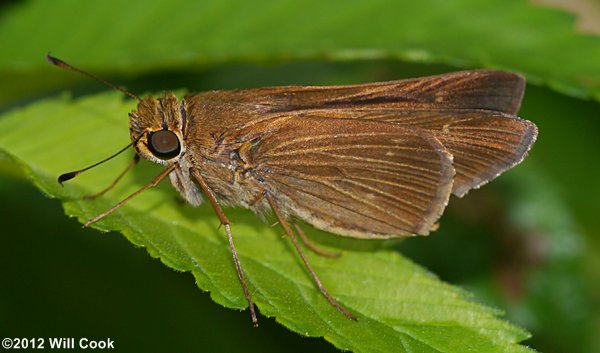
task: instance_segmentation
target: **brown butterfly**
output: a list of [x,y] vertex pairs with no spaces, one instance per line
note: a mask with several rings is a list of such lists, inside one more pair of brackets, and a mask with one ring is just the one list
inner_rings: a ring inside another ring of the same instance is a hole
[[[154,186],[167,176],[178,191],[193,206],[201,205],[204,195],[212,205],[225,228],[239,277],[249,305],[252,321],[256,323],[255,310],[234,245],[229,222],[220,205],[240,206],[261,213],[272,211],[297,250],[316,284],[331,304],[351,319],[357,320],[327,292],[308,262],[295,236],[297,232],[308,246],[319,252],[306,238],[295,220],[302,220],[316,227],[340,235],[368,239],[424,235],[434,230],[451,194],[462,197],[470,190],[481,186],[522,161],[536,139],[537,129],[533,123],[516,117],[524,91],[524,78],[517,74],[500,71],[466,71],[406,80],[345,86],[291,86],[228,91],[212,91],[189,96],[180,100],[171,92],[160,98],[149,97],[144,99],[48,55],[49,61],[55,65],[88,75],[138,100],[137,111],[130,113],[131,144],[137,152],[135,159],[108,188],[91,197],[97,197],[110,189],[141,157],[167,167],[152,182],[105,212],[86,222],[86,226],[106,216],[139,193]],[[59,176],[61,183],[92,167]]]

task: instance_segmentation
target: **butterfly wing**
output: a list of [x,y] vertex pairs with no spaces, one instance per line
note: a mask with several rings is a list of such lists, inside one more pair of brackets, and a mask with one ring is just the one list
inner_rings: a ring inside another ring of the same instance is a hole
[[461,198],[470,190],[481,186],[522,161],[537,138],[537,127],[532,123],[514,116],[519,108],[523,94],[525,82],[522,76],[509,72],[488,70],[458,72],[435,76],[395,81],[346,86],[328,86],[318,87],[294,86],[265,88],[237,91],[232,94],[260,107],[261,116],[246,123],[251,124],[268,121],[273,116],[287,114],[300,119],[310,117],[352,119],[380,121],[419,128],[428,131],[437,138],[454,157],[455,177],[452,193]]
[[524,159],[537,137],[537,126],[531,122],[514,116],[492,111],[465,109],[459,110],[442,109],[438,110],[404,111],[382,112],[375,112],[376,120],[422,128],[434,135],[453,156],[453,161],[456,172],[453,185],[453,194],[459,197],[463,196],[470,190],[476,188],[492,180],[507,170],[518,164]]
[[345,109],[321,109],[297,111],[293,115],[298,119],[316,117],[332,119],[352,119],[384,122],[397,125],[421,129],[433,135],[453,157],[453,161],[456,172],[453,185],[453,194],[462,197],[470,190],[481,186],[522,161],[536,140],[537,128],[532,122],[499,112],[473,109],[398,109],[394,108],[384,109],[376,109],[362,107],[351,110]]
[[230,91],[227,100],[242,102],[260,107],[264,111],[276,112],[302,110],[335,108],[340,109],[353,109],[358,107],[410,109],[418,108],[423,109],[453,108],[458,109],[479,109],[496,111],[514,115],[519,109],[526,82],[522,76],[511,72],[491,70],[458,71],[440,75],[393,81],[341,86],[286,86]]
[[[340,234],[361,237],[385,237],[427,233],[443,211],[450,192],[461,197],[469,190],[480,186],[521,161],[536,139],[537,129],[533,123],[516,117],[523,93],[524,79],[520,75],[499,71],[480,70],[460,72],[421,78],[359,85],[318,87],[293,86],[210,92],[190,98],[191,116],[204,117],[205,121],[198,121],[198,134],[208,130],[199,127],[212,126],[220,144],[254,141],[250,152],[257,177],[272,195],[280,195],[277,201],[287,214],[300,217],[320,228]],[[207,151],[215,140],[212,136],[205,138]]]
[[418,129],[381,122],[311,117],[299,119],[282,117],[276,125],[276,130],[264,135],[256,143],[250,152],[256,178],[262,181],[279,206],[289,215],[298,217],[319,228],[339,234],[363,238],[381,238],[414,234],[427,234],[440,216],[447,203],[452,187],[454,172],[450,155],[432,135]]

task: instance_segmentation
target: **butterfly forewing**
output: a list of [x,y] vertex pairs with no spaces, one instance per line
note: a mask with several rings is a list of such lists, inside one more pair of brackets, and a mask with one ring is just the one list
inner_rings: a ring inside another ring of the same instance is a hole
[[402,122],[402,119],[391,119],[387,121],[403,124],[407,123],[411,126],[428,126],[427,130],[434,134],[449,152],[453,155],[454,166],[456,170],[456,176],[454,180],[453,193],[461,198],[470,190],[481,186],[522,161],[533,144],[537,136],[537,128],[532,122],[496,112],[464,110],[465,111],[438,111],[427,118],[423,117],[419,122]]
[[340,234],[365,238],[399,236],[413,234],[427,234],[444,209],[451,190],[454,172],[450,155],[433,136],[417,129],[386,123],[368,121],[306,117],[302,119],[281,119],[276,130],[263,137],[252,149],[252,158],[256,171],[283,208],[290,214],[301,218],[319,228]]
[[302,87],[277,87],[238,91],[235,95],[241,94],[246,99],[260,103],[262,108],[270,112],[288,113],[298,119],[310,117],[374,120],[422,128],[433,134],[454,157],[455,175],[453,193],[461,197],[471,189],[483,185],[522,160],[536,139],[537,129],[533,123],[513,116],[518,110],[523,95],[525,82],[523,76],[503,71],[479,70],[452,73],[442,75],[396,81],[346,86]]
[[464,109],[481,109],[497,111],[513,115],[518,111],[524,91],[525,82],[522,76],[510,72],[489,70],[474,70],[457,72],[434,76],[393,81],[342,86],[287,86],[242,90],[231,92],[230,101],[244,101],[250,104],[256,104],[272,111],[286,111],[321,108],[353,109],[359,107],[413,109],[411,108],[447,109],[451,108]]
[[296,112],[296,118],[303,119],[310,117],[317,117],[333,119],[352,119],[377,121],[422,129],[434,135],[453,156],[454,167],[456,171],[453,188],[453,193],[458,196],[462,196],[470,189],[479,187],[521,161],[534,142],[537,135],[537,129],[534,123],[496,111],[467,109],[399,109],[395,108],[375,109],[368,107],[362,107],[353,110],[343,109],[318,109]]

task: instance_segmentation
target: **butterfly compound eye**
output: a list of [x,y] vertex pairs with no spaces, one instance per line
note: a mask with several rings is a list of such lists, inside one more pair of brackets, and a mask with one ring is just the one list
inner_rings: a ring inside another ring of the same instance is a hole
[[181,149],[179,140],[177,136],[174,132],[167,130],[161,130],[149,134],[149,148],[152,153],[158,158],[163,159],[169,159],[175,157],[179,155]]

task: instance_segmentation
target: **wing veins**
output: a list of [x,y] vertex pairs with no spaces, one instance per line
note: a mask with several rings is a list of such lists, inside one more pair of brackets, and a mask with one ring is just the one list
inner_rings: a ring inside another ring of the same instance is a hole
[[[302,153],[324,152],[333,151],[355,149],[373,148],[390,149],[410,151],[418,150],[416,149],[418,148],[402,146],[394,145],[362,145],[353,145],[331,146],[326,146],[311,148],[302,149]],[[287,150],[283,152],[269,154],[269,156],[278,157],[298,154],[298,151],[294,150]]]
[[[427,211],[427,208],[423,208],[419,205],[418,205],[397,197],[391,194],[384,192],[377,188],[364,184],[352,179],[347,179],[345,181],[350,183],[364,188],[377,193],[391,200],[394,200],[400,203],[410,206],[412,206],[418,209],[423,211]],[[427,202],[427,200],[419,199],[423,201]]]
[[[369,218],[375,221],[380,222],[392,227],[396,228],[398,224],[393,224],[381,219],[365,214],[358,212],[358,211],[324,198],[316,194],[304,189],[299,188],[293,185],[279,181],[277,182],[283,184],[290,188],[297,190],[298,192],[307,194],[312,196],[325,202],[344,209],[351,212],[364,217]],[[413,224],[408,221],[403,220],[399,219],[401,223],[403,223],[407,226],[412,228]],[[293,196],[289,194],[288,195],[293,201]],[[311,208],[310,205],[306,205],[303,207]],[[318,213],[320,210],[314,209]]]
[[364,161],[377,164],[382,164],[394,166],[402,168],[406,168],[414,170],[418,170],[426,172],[428,171],[428,169],[419,167],[413,165],[382,160],[376,159],[357,156],[348,156],[331,154],[326,152],[320,152],[320,154],[331,157],[336,157],[342,159],[348,159],[353,160]]
[[[356,176],[352,176],[353,179],[365,180],[388,185],[392,186],[409,191],[420,194],[426,196],[430,195],[428,193],[416,188],[410,187],[407,185],[390,181],[380,179],[376,179],[364,177]],[[420,197],[421,200],[426,201],[425,199],[421,198]]]

